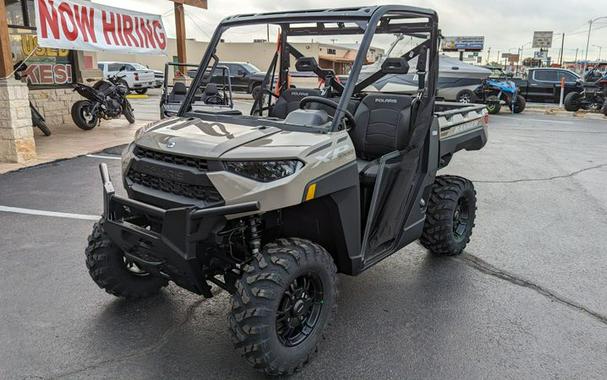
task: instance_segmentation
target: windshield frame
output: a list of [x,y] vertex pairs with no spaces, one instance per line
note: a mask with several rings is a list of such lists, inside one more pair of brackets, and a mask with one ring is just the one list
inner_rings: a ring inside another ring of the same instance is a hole
[[[346,83],[331,124],[330,131],[337,131],[359,79],[361,70],[375,34],[414,33],[428,33],[430,42],[428,56],[428,65],[429,69],[425,86],[420,96],[434,96],[436,92],[436,86],[438,75],[438,48],[439,34],[437,13],[431,10],[407,6],[389,5],[385,6],[320,10],[313,10],[232,16],[223,20],[216,29],[203,56],[196,76],[189,89],[200,87],[203,81],[203,71],[200,67],[208,68],[215,55],[222,36],[228,29],[238,26],[271,24],[279,26],[285,36],[312,35],[327,35],[354,34],[363,35]],[[423,23],[412,23],[405,26],[379,25],[383,17],[391,13],[398,14],[399,18],[420,19],[428,19]],[[193,115],[200,117],[201,113],[194,113],[189,111],[194,98],[194,91],[189,91],[179,111],[178,116]],[[326,23],[355,23],[357,28],[338,27],[330,30],[318,27]],[[293,25],[316,23],[317,27],[307,28],[292,28]]]

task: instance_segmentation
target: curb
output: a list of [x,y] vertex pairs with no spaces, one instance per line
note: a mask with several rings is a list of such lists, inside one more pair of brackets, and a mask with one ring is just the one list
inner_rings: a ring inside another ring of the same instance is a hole
[[528,107],[524,110],[530,112],[537,113],[554,116],[578,118],[596,120],[607,120],[607,116],[605,116],[599,113],[584,111],[571,112],[567,111],[557,108],[538,108]]

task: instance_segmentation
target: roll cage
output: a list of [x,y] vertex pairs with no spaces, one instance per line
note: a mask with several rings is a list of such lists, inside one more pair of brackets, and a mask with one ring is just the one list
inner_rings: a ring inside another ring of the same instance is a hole
[[[419,80],[419,88],[418,97],[435,96],[438,74],[438,43],[439,39],[438,16],[433,10],[399,5],[384,5],[379,6],[263,13],[230,16],[220,22],[201,61],[199,70],[190,88],[196,89],[204,84],[204,72],[213,58],[218,63],[216,52],[224,32],[231,28],[240,26],[272,24],[280,27],[279,46],[262,87],[269,85],[271,91],[277,69],[278,79],[276,86],[277,95],[288,89],[290,57],[300,58],[304,56],[289,44],[288,37],[295,36],[363,35],[347,81],[343,86],[335,77],[327,78],[329,72],[321,69],[313,70],[320,79],[331,81],[330,85],[336,88],[340,98],[331,126],[331,131],[338,130],[348,104],[353,95],[385,74],[380,72],[375,73],[365,80],[359,82],[360,73],[373,38],[377,34],[399,34],[426,39],[422,43],[400,57],[408,61],[419,56],[416,69]],[[189,112],[196,91],[189,91],[181,107],[178,116],[184,116]],[[256,99],[254,107],[261,106]],[[204,115],[195,115],[204,119]]]

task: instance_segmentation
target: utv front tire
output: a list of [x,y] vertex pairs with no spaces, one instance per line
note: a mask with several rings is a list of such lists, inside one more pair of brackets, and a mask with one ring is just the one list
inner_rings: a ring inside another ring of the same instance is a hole
[[94,224],[92,233],[88,239],[88,245],[85,251],[86,257],[86,264],[90,275],[95,283],[106,292],[115,296],[131,299],[136,299],[149,297],[157,294],[161,288],[168,284],[167,280],[152,276],[140,270],[134,271],[132,264],[128,264],[122,252],[106,235],[100,222]]
[[581,106],[581,101],[582,95],[579,93],[575,92],[571,92],[565,96],[564,101],[564,107],[566,111],[572,112],[576,112],[580,110]]
[[265,246],[243,270],[243,275],[236,283],[236,291],[233,296],[232,307],[228,319],[235,346],[240,353],[255,369],[268,375],[289,375],[301,369],[317,353],[317,347],[323,336],[324,329],[330,322],[336,311],[337,290],[336,285],[336,267],[331,257],[323,247],[307,240],[292,238],[278,240]]
[[426,218],[420,243],[434,254],[451,256],[461,254],[469,241],[473,230],[476,212],[476,192],[471,181],[457,176],[437,176],[433,185],[426,213]]

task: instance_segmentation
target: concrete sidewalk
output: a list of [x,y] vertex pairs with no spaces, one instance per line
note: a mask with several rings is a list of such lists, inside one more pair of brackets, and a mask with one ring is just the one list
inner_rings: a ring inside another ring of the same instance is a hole
[[36,128],[34,132],[37,152],[37,159],[24,163],[0,163],[0,174],[61,159],[71,158],[92,153],[101,151],[107,148],[128,143],[133,140],[135,131],[150,121],[138,121],[131,125],[123,118],[114,120],[102,121],[100,125],[90,131],[85,131],[81,130],[75,126],[62,126],[56,127],[50,126],[52,132],[51,136],[46,137]]

